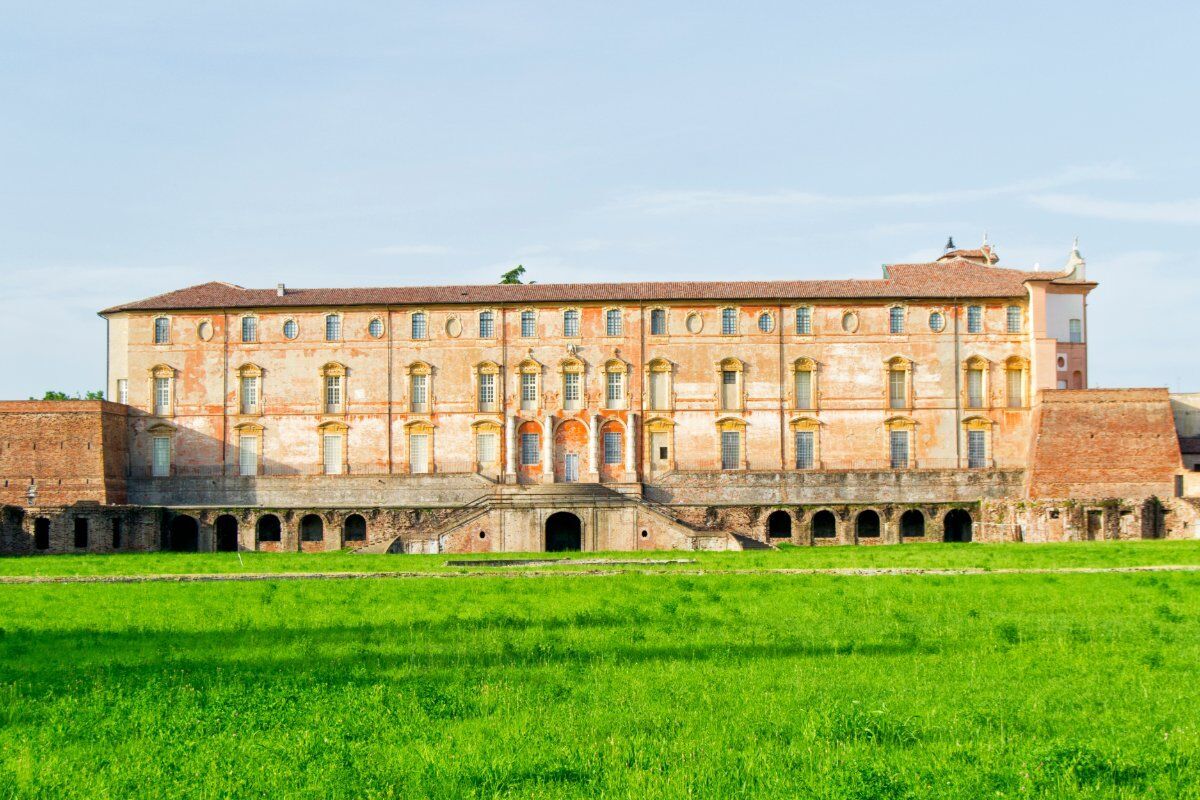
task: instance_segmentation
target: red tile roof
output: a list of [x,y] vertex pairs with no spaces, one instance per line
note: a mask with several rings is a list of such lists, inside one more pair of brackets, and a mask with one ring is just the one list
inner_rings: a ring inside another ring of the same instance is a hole
[[886,265],[884,279],[858,280],[663,282],[437,286],[413,287],[289,289],[280,297],[275,289],[248,289],[224,282],[210,282],[105,309],[101,315],[127,311],[155,311],[199,309],[437,304],[500,304],[542,302],[602,302],[738,300],[792,301],[813,299],[1012,298],[1025,296],[1024,280],[1056,278],[1060,273],[1011,270],[956,259],[932,263]]

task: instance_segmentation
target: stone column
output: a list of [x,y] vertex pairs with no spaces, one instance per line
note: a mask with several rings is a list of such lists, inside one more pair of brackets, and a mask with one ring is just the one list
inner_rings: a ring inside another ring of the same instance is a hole
[[586,476],[584,480],[591,482],[599,482],[599,461],[597,454],[599,435],[600,415],[593,412],[588,431]]
[[636,460],[635,460],[637,436],[636,435],[637,415],[630,411],[627,416],[627,422],[625,432],[625,463],[626,481],[637,481],[637,476],[635,468]]
[[543,421],[543,454],[542,458],[543,464],[542,483],[554,483],[554,417],[547,413]]
[[506,420],[506,455],[505,482],[516,483],[516,478],[517,450],[516,441],[516,425],[517,421],[516,417],[509,415]]

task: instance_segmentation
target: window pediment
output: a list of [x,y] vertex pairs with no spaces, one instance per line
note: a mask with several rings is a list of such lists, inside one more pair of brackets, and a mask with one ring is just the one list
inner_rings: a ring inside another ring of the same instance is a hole
[[414,420],[409,422],[404,426],[406,431],[410,434],[433,433],[435,426],[430,421],[421,419],[422,420]]
[[176,374],[176,370],[171,366],[164,364],[160,364],[153,367],[149,370],[150,376],[154,378],[174,378]]
[[345,365],[337,362],[328,362],[321,367],[320,374],[326,377],[333,377],[344,376],[348,373]]
[[733,371],[740,372],[744,370],[744,363],[739,359],[735,357],[729,357],[717,362],[716,366],[719,371]]
[[318,425],[317,428],[321,433],[331,434],[338,433],[344,433],[348,431],[348,427],[345,423],[337,421],[327,421]]
[[255,364],[251,363],[246,363],[237,368],[237,375],[240,377],[260,377],[263,372],[262,368]]
[[406,372],[411,375],[430,375],[432,372],[432,368],[428,363],[421,361],[416,361],[409,364],[406,368]]
[[660,357],[652,360],[647,364],[647,369],[651,372],[669,372],[673,371],[673,365],[669,360]]
[[789,424],[793,431],[814,431],[818,430],[821,424],[818,420],[812,417],[798,417],[792,419]]
[[903,416],[894,416],[885,421],[885,427],[889,430],[913,430],[916,426],[916,422],[911,418]]
[[744,431],[747,425],[746,421],[738,418],[730,417],[725,417],[717,420],[716,424],[719,431]]

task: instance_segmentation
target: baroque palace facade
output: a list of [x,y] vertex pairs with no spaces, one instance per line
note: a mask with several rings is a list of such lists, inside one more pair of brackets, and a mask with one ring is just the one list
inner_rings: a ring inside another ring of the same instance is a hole
[[[1184,535],[1196,508],[1177,498],[1182,469],[1165,390],[1087,390],[1087,295],[1093,288],[1077,248],[1061,272],[1006,270],[987,244],[976,250],[951,249],[934,263],[887,265],[877,280],[526,285],[254,290],[213,282],[108,309],[108,395],[115,404],[10,404],[0,415],[7,529],[5,549],[16,552],[91,549],[361,549],[397,552],[684,549],[729,549],[789,541],[799,544],[965,540],[1033,540]],[[85,456],[64,456],[83,439]]]

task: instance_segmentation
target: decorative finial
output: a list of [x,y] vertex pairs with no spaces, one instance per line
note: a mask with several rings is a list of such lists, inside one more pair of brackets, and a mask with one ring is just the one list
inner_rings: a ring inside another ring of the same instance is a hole
[[945,252],[949,252],[955,249],[955,244],[951,235],[948,239],[944,248]]
[[989,247],[988,234],[986,230],[983,233],[983,237],[981,247]]

